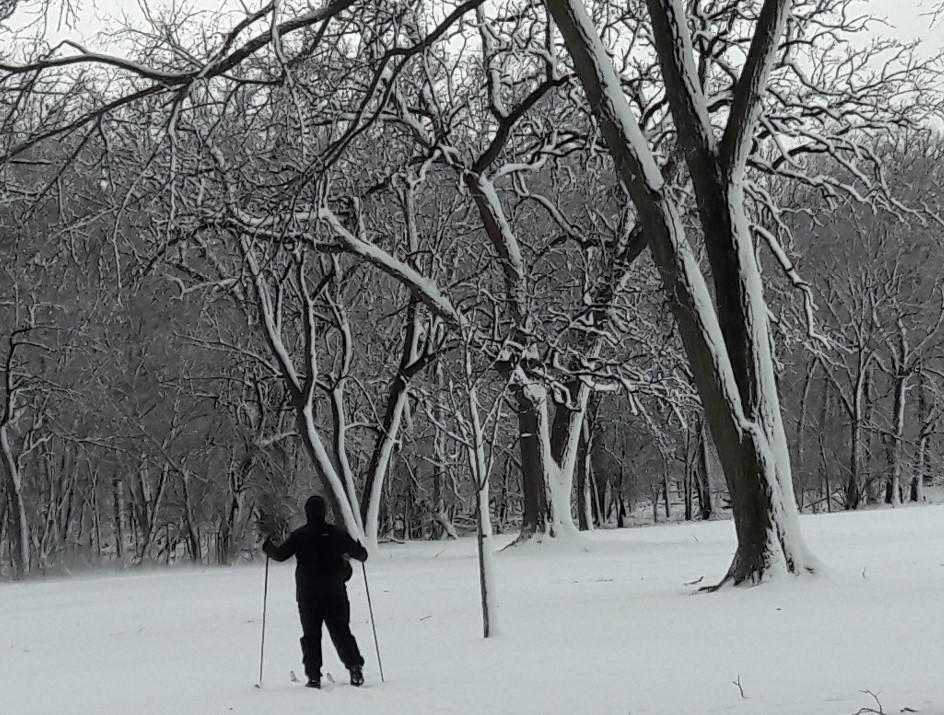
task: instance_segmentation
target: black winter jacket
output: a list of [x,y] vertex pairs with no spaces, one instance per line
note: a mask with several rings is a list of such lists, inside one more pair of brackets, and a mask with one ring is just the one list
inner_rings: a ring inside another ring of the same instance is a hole
[[346,594],[345,583],[352,575],[352,569],[345,556],[361,561],[366,561],[368,553],[364,546],[350,536],[345,529],[327,523],[316,514],[309,513],[309,521],[303,526],[293,531],[283,543],[277,546],[268,539],[263,546],[264,552],[276,561],[282,562],[294,556],[297,560],[296,573],[296,600],[331,600],[344,598]]

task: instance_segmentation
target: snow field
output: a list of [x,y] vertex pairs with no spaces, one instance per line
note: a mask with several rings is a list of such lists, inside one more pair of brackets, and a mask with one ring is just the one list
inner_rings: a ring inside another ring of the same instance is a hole
[[367,688],[352,689],[325,635],[326,669],[339,682],[318,693],[289,682],[290,669],[302,676],[292,565],[271,565],[264,687],[257,690],[263,575],[262,564],[230,568],[161,570],[0,586],[0,712],[21,715],[209,715],[213,713],[388,715],[464,714],[479,715],[741,713],[763,715],[849,715],[876,703],[861,690],[876,692],[887,714],[910,708],[926,715],[944,715],[944,505],[800,517],[806,540],[827,569],[821,576],[698,595],[687,582],[714,583],[723,575],[735,546],[731,522],[696,523],[598,532],[572,543],[530,546],[495,556],[499,635],[482,641],[474,539],[384,547],[367,565],[387,683],[380,684],[360,572],[351,581],[352,625],[367,660]]

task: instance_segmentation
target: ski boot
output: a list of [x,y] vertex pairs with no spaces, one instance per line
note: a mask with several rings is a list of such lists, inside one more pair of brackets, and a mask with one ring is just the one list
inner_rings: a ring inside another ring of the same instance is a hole
[[350,669],[350,681],[352,686],[358,687],[364,684],[364,678],[362,668],[361,666],[355,666]]

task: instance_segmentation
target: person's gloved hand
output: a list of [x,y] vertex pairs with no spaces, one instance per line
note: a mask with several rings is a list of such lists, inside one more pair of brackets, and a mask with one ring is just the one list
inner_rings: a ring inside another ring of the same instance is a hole
[[259,517],[257,525],[258,534],[262,545],[271,541],[275,538],[280,536],[281,530],[277,520],[272,513],[262,513]]

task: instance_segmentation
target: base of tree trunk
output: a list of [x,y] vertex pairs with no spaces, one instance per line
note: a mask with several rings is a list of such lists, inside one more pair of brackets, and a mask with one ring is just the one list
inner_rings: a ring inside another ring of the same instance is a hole
[[582,543],[586,532],[582,532],[574,525],[573,529],[562,528],[558,534],[552,524],[546,523],[540,526],[533,525],[523,526],[517,537],[510,543],[501,549],[502,551],[531,543],[541,544],[545,542],[566,543]]
[[713,593],[728,585],[738,586],[743,585],[751,586],[758,585],[776,575],[788,575],[795,576],[808,575],[816,573],[816,565],[811,563],[787,565],[771,564],[759,554],[754,556],[742,554],[740,550],[736,554],[728,571],[722,580],[716,584],[702,587],[698,591]]
[[551,538],[546,528],[539,528],[535,525],[523,526],[516,538],[501,550],[511,549],[527,543],[536,542],[540,543],[545,537]]

